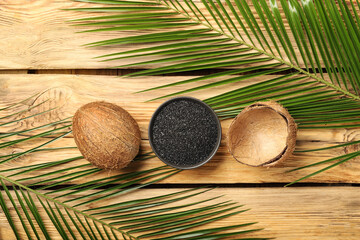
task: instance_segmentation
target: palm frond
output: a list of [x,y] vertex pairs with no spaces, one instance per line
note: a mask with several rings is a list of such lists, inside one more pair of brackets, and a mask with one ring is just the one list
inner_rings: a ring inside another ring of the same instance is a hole
[[[158,182],[179,172],[179,170],[164,166],[130,172],[120,172],[99,176],[104,170],[99,169],[84,161],[82,156],[74,156],[59,160],[26,165],[21,164],[23,156],[42,151],[47,152],[50,161],[60,150],[77,148],[75,146],[53,147],[47,145],[59,141],[71,133],[69,118],[15,131],[1,133],[0,149],[4,150],[4,154],[0,156],[0,205],[5,216],[17,239],[52,239],[55,228],[57,234],[64,239],[174,239],[225,239],[231,236],[248,236],[251,232],[261,230],[252,227],[253,222],[234,225],[220,228],[206,225],[237,215],[248,210],[234,201],[221,200],[222,196],[215,196],[199,197],[213,189],[207,187],[174,191],[161,195],[155,195],[131,200],[118,200],[118,197]],[[0,120],[3,126],[13,124],[14,120],[25,119],[22,114],[27,109],[18,104],[13,104],[0,110],[6,114]],[[146,152],[138,156],[134,161],[141,162],[154,157],[154,153]],[[13,146],[21,146],[26,148],[21,152],[7,153]],[[38,114],[34,114],[26,119],[34,118]],[[35,147],[28,143],[36,142]]]
[[[148,66],[148,69],[129,74],[125,77],[157,75],[215,68],[225,68],[220,72],[198,77],[190,77],[186,80],[141,91],[152,91],[198,81],[199,86],[170,94],[159,96],[156,100],[180,94],[185,94],[217,86],[263,77],[265,80],[218,95],[205,100],[217,113],[222,119],[235,117],[244,107],[257,101],[274,100],[284,105],[295,119],[300,129],[355,128],[360,126],[359,110],[360,72],[360,64],[359,3],[341,1],[285,0],[224,0],[203,0],[199,1],[189,0],[171,0],[143,1],[137,5],[131,5],[132,9],[124,12],[123,5],[116,10],[112,4],[113,12],[122,11],[122,14],[106,13],[109,8],[97,7],[97,3],[105,2],[93,0],[94,8],[86,8],[81,11],[92,12],[103,10],[103,16],[73,20],[85,27],[97,27],[86,31],[108,31],[124,29],[141,29],[150,24],[145,16],[136,16],[133,11],[138,7],[138,12],[150,2],[153,8],[145,13],[152,14],[151,21],[157,22],[158,26],[150,27],[146,33],[132,32],[135,36],[110,39],[88,44],[89,47],[113,46],[114,52],[98,57],[104,61],[114,61],[114,66],[118,60],[128,59],[131,63],[120,67]],[[122,45],[139,43],[152,45],[120,52],[115,50]],[[154,60],[142,60],[143,56],[154,57]],[[214,80],[209,84],[200,84],[205,80]],[[169,27],[161,28],[168,23]],[[160,13],[165,15],[155,16]],[[123,21],[127,19],[134,21]]]

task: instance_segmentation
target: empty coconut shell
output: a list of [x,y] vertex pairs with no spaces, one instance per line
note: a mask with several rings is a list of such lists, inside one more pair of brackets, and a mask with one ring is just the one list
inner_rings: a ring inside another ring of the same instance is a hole
[[228,133],[228,147],[230,152],[236,160],[247,165],[254,166],[261,166],[268,167],[273,166],[287,159],[292,153],[295,147],[297,129],[294,120],[285,108],[276,102],[271,101],[267,102],[261,102],[255,103],[245,108],[233,121],[230,126]]
[[120,169],[128,165],[135,157],[138,153],[141,139],[139,126],[129,113],[125,110],[117,105],[105,102],[93,102],[85,105],[78,109],[73,118],[73,133],[75,141],[80,151],[85,158],[94,165],[103,169]]

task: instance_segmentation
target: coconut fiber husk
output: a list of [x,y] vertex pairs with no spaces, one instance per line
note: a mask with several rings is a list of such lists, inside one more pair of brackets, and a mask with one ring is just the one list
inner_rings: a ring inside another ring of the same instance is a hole
[[73,133],[75,141],[80,151],[85,158],[94,165],[100,168],[107,169],[120,169],[127,166],[135,157],[138,153],[141,140],[139,126],[130,114],[122,108],[114,104],[105,102],[93,102],[85,105],[78,109],[73,118]]

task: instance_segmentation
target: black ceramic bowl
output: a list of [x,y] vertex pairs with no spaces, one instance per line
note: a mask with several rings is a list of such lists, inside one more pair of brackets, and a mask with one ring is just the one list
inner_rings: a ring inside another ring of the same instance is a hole
[[221,138],[221,125],[219,120],[213,109],[200,100],[190,97],[177,97],[167,101],[160,105],[153,115],[150,122],[149,129],[149,139],[151,147],[158,158],[168,165],[180,169],[190,169],[198,167],[209,161],[215,154],[220,146]]

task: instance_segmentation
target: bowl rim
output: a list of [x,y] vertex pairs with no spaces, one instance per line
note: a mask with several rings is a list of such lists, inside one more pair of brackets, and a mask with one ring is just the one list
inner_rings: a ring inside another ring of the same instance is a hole
[[[152,116],[149,123],[148,132],[149,142],[152,149],[155,154],[161,161],[170,166],[179,169],[193,169],[201,166],[210,161],[214,156],[217,152],[219,147],[220,147],[222,136],[221,122],[220,121],[214,110],[207,104],[199,99],[193,97],[183,96],[178,96],[180,97],[175,97],[168,100],[167,100],[161,104],[159,106],[155,111]],[[218,134],[217,139],[215,146],[212,151],[205,160],[204,160],[196,165],[187,166],[181,167],[177,166],[174,164],[170,163],[162,158],[156,151],[156,149],[153,143],[153,131],[152,131],[154,123],[156,117],[163,108],[172,102],[182,100],[182,99],[189,100],[196,102],[207,108],[216,120],[218,130]]]

